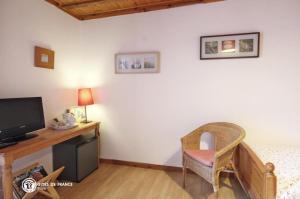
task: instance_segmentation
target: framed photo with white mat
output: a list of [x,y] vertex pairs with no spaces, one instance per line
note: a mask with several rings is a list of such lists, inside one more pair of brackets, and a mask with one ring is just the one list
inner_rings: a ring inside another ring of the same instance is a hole
[[148,73],[159,73],[160,71],[160,53],[158,52],[139,52],[137,53],[119,53],[115,55],[115,73],[118,74],[129,74]]

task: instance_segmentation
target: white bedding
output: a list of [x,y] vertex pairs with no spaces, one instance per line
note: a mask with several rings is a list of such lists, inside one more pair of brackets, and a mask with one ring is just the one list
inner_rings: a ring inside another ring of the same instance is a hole
[[275,174],[277,177],[277,195],[276,199],[300,199],[300,147],[270,147],[268,146],[266,147],[251,145],[251,147],[258,156],[264,163],[271,162],[275,165]]

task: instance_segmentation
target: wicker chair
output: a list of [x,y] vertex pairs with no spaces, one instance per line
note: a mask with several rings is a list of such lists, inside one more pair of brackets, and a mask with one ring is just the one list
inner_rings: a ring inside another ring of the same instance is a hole
[[[183,185],[185,188],[186,176],[186,169],[188,168],[205,179],[207,181],[213,185],[214,192],[217,192],[219,189],[219,176],[220,172],[225,171],[229,169],[236,174],[236,170],[232,163],[233,154],[236,147],[243,139],[245,136],[245,132],[242,128],[237,125],[230,123],[220,122],[215,123],[210,123],[202,126],[180,139],[182,144],[183,166]],[[207,132],[211,134],[214,139],[214,150],[200,150],[200,139],[202,134]]]

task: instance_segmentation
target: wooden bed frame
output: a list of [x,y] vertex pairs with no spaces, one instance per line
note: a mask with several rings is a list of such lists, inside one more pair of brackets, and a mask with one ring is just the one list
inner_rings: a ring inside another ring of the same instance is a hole
[[274,172],[275,167],[272,163],[268,163],[264,165],[262,161],[258,157],[246,143],[242,142],[237,148],[236,153],[234,157],[234,164],[238,172],[238,177],[242,185],[245,190],[249,195],[251,199],[276,199],[276,191],[277,181]]

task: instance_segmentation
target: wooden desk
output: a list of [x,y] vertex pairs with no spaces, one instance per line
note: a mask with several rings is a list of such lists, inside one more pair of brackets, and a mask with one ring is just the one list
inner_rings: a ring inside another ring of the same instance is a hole
[[[2,172],[2,176],[3,194],[5,199],[13,199],[12,176],[12,165],[15,160],[22,157],[29,155],[42,149],[50,147],[54,145],[75,137],[82,134],[90,132],[92,130],[94,130],[96,136],[98,141],[98,150],[99,148],[99,138],[100,134],[99,130],[100,122],[92,122],[87,124],[81,124],[77,127],[72,129],[61,131],[56,131],[49,129],[43,130],[37,133],[40,136],[24,141],[20,142],[16,145],[1,149],[0,150],[0,163]],[[99,149],[98,151],[98,158],[99,156]]]

